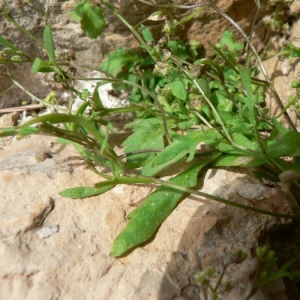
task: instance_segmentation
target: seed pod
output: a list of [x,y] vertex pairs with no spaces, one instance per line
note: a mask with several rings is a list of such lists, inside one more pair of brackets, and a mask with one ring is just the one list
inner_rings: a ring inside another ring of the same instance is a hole
[[287,183],[285,184],[291,183],[295,181],[299,180],[300,176],[298,172],[294,170],[288,170],[286,171],[285,171],[278,176],[280,180],[283,183]]

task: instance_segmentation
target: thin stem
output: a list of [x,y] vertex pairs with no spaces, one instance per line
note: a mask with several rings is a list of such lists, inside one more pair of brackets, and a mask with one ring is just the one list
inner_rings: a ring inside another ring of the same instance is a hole
[[[260,1],[258,0],[254,0],[255,4],[256,2],[257,8],[253,21],[252,22],[252,23],[248,39],[249,39],[250,42],[252,39],[253,34],[254,32],[255,24],[261,9]],[[247,62],[250,54],[251,53],[249,48],[249,44],[247,44],[248,48],[247,49],[247,53],[245,63],[245,67],[247,66]]]
[[182,68],[183,72],[192,80],[194,84],[211,108],[218,122],[219,122],[223,129],[227,139],[232,145],[233,141],[221,117],[212,103],[203,90],[197,82],[196,79],[192,79],[189,74],[188,71]]
[[[119,13],[115,8],[115,7],[110,4],[107,0],[103,0],[102,2],[123,22],[130,30],[147,51],[156,61],[157,57],[153,57],[153,55],[151,49],[139,34],[136,29],[127,22]],[[170,145],[172,141],[169,132],[165,115],[164,110],[162,106],[156,97],[152,92],[151,94],[153,95],[152,98],[160,111],[164,129],[166,139]]]
[[6,1],[4,1],[3,4],[3,13],[5,17],[21,31],[27,35],[39,45],[43,47],[43,42],[30,33],[30,32],[16,22],[10,15],[7,10],[6,3]]
[[217,293],[217,291],[220,285],[225,274],[226,270],[229,265],[229,264],[224,265],[223,263],[223,268],[219,278],[213,290]]
[[201,197],[201,200],[205,200],[203,198],[209,199],[221,203],[235,207],[262,214],[280,218],[289,219],[300,219],[300,217],[295,215],[291,215],[283,214],[256,208],[251,206],[243,205],[243,204],[232,201],[196,190],[175,184],[171,182],[144,176],[138,175],[132,177],[127,176],[117,177],[113,180],[105,182],[101,182],[101,186],[105,186],[113,184],[135,184],[133,185],[140,184],[155,184],[161,186],[165,186],[189,194],[193,194]]
[[[262,61],[255,48],[245,33],[237,23],[224,12],[210,0],[209,1],[209,5],[218,13],[235,27],[243,37],[252,51],[257,60],[258,63],[265,78],[269,85],[270,90],[271,90],[275,97],[275,99],[277,103],[281,110],[283,110],[284,106],[281,100],[276,91],[272,85],[270,78],[267,73]],[[296,127],[292,121],[287,113],[285,112],[284,114],[286,119],[291,127],[294,131],[297,131]]]
[[33,99],[37,101],[47,107],[54,109],[58,111],[65,112],[67,112],[67,110],[63,108],[56,105],[53,105],[37,97],[33,94],[30,92],[17,81],[6,66],[4,65],[5,68],[14,84],[17,86]]

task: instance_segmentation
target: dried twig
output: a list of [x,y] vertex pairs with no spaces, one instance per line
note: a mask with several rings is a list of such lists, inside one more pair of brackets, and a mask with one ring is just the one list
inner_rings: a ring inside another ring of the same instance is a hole
[[39,104],[34,104],[30,105],[26,105],[17,107],[13,107],[0,109],[0,114],[15,112],[26,111],[40,109],[44,108],[44,106]]

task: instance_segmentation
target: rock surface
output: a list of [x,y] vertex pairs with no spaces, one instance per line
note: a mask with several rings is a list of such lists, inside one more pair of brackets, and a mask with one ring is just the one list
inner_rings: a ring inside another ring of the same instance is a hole
[[[116,299],[200,299],[199,292],[192,276],[198,271],[210,266],[215,268],[219,273],[222,263],[227,261],[232,253],[240,248],[248,254],[248,259],[239,265],[232,265],[226,274],[226,279],[230,279],[235,287],[231,292],[223,295],[221,299],[236,300],[243,299],[250,287],[256,267],[256,260],[252,252],[257,245],[266,242],[265,235],[269,230],[290,223],[284,220],[244,211],[202,198],[191,197],[181,202],[159,230],[152,241],[134,250],[126,256],[117,259],[109,256],[113,240],[126,224],[126,215],[141,203],[154,188],[150,186],[129,186],[121,185],[102,195],[81,200],[74,200],[61,197],[58,192],[66,188],[80,186],[91,186],[101,179],[89,170],[71,146],[63,146],[56,143],[55,138],[36,136],[13,142],[0,151],[0,181],[1,191],[0,200],[0,299],[32,300],[49,299],[95,299],[99,300]],[[282,213],[291,213],[291,196],[282,188],[264,184],[238,171],[214,170],[208,171],[201,191],[228,198],[258,207]],[[277,282],[255,295],[254,300],[286,299],[283,282]]]

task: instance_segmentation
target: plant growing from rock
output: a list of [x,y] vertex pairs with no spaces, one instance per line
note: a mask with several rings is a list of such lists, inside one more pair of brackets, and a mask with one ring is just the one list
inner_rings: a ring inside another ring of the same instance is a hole
[[[279,271],[274,272],[273,268],[277,262],[277,258],[275,252],[271,250],[266,246],[256,247],[256,253],[258,264],[250,290],[246,294],[243,300],[249,300],[260,290],[269,283],[279,279],[287,277],[292,280],[300,276],[300,272],[294,271],[289,271],[289,269],[294,262],[294,261],[288,262],[281,267]],[[222,269],[215,285],[211,282],[216,273],[213,268],[208,268],[195,274],[194,278],[202,293],[204,299],[212,299],[216,300],[221,299],[222,294],[229,291],[234,287],[230,281],[223,282],[224,276],[228,267],[233,264],[240,264],[247,258],[247,254],[240,250],[239,250],[232,254],[228,262],[222,264]]]
[[[71,100],[68,108],[59,107],[55,102],[55,94],[49,94],[43,101],[27,91],[35,100],[53,109],[53,113],[35,118],[18,127],[0,129],[0,137],[15,135],[19,138],[33,134],[46,134],[59,137],[61,142],[72,143],[89,166],[103,179],[93,187],[68,188],[60,193],[64,197],[83,198],[104,193],[118,184],[152,184],[158,186],[145,202],[128,215],[129,222],[122,232],[116,237],[110,254],[117,258],[151,238],[180,201],[192,194],[239,208],[276,217],[295,219],[299,217],[265,210],[201,192],[199,188],[199,177],[203,177],[207,168],[234,167],[255,168],[254,176],[272,181],[292,184],[299,192],[300,148],[300,135],[286,110],[298,101],[295,95],[285,106],[281,101],[265,69],[261,58],[248,36],[237,23],[217,7],[212,0],[189,6],[181,5],[155,5],[160,9],[147,19],[163,22],[162,36],[156,39],[144,24],[134,26],[128,23],[112,4],[105,0],[98,6],[87,0],[82,0],[73,7],[72,16],[79,22],[84,33],[91,38],[98,38],[106,25],[102,7],[106,7],[129,28],[140,43],[140,49],[119,49],[109,54],[108,58],[98,69],[104,74],[93,92],[75,90],[73,82],[87,79],[76,76],[76,53],[70,51],[66,57],[58,59],[50,25],[45,26],[43,40],[39,40],[17,23],[10,15],[4,0],[3,15],[31,37],[47,53],[47,59],[40,57],[32,58],[12,43],[0,36],[0,44],[5,47],[1,54],[0,61],[15,84],[25,90],[12,75],[9,69],[11,63],[32,62],[31,74],[48,72],[54,73],[55,81],[59,82],[70,92]],[[236,40],[233,32],[225,31],[218,44],[212,46],[213,57],[202,57],[200,44],[191,40],[187,44],[172,38],[177,27],[191,20],[207,7],[211,7],[231,24],[244,39],[244,43]],[[125,126],[132,129],[132,134],[123,142],[124,154],[118,156],[110,144],[109,137],[113,130],[113,124],[105,117],[131,111],[134,120]],[[113,83],[114,88],[129,92],[130,107],[105,108],[98,93],[99,86],[109,82]],[[265,89],[270,91],[282,111],[273,117],[265,106]],[[171,14],[172,8],[183,9],[195,9],[182,20],[176,21]],[[283,50],[282,55],[299,58],[300,50],[289,43]],[[184,170],[168,180],[162,179],[176,164],[181,164]],[[72,109],[75,96],[80,97],[84,102],[74,114]],[[287,163],[283,157],[293,157],[293,164]],[[260,0],[255,0],[257,7],[261,9]],[[200,143],[205,145],[204,150],[198,149]],[[257,78],[260,71],[265,79]],[[296,81],[292,85],[298,89],[299,85]]]

